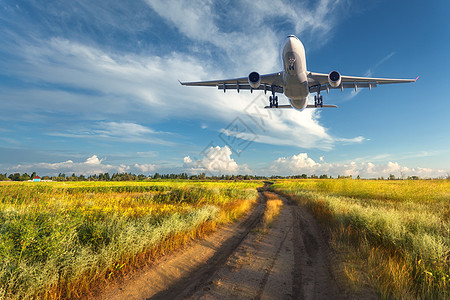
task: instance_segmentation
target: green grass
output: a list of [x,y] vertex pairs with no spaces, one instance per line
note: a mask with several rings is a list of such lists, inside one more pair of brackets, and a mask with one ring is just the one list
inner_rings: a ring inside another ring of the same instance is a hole
[[175,181],[169,182],[160,181],[156,182],[121,182],[25,183],[0,183],[0,298],[20,299],[25,298],[77,298],[95,285],[146,260],[150,260],[211,229],[218,223],[228,222],[239,217],[250,208],[257,198],[256,187],[261,186],[260,182],[249,183],[245,182],[199,182]]
[[272,188],[287,195],[306,206],[329,228],[332,244],[345,260],[349,278],[357,285],[368,283],[375,287],[383,298],[448,298],[450,286],[450,180],[395,181],[345,180],[286,180],[277,182]]

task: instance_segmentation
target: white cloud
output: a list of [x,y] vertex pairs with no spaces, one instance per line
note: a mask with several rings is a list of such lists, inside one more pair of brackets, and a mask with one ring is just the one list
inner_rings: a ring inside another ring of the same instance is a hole
[[127,168],[126,166],[115,166],[107,164],[102,163],[103,159],[99,159],[97,155],[93,155],[85,160],[84,162],[76,162],[69,160],[63,162],[55,163],[45,163],[23,164],[25,165],[20,164],[14,167],[8,168],[9,173],[19,172],[22,173],[35,171],[39,174],[48,175],[54,175],[58,173],[65,173],[68,175],[74,173],[78,175],[82,174],[85,175],[95,174],[118,171],[121,172]]
[[294,175],[305,174],[310,175],[314,174],[318,175],[325,174],[333,176],[343,175],[347,176],[352,175],[355,177],[359,175],[364,178],[388,177],[391,173],[397,177],[406,176],[418,176],[424,178],[434,178],[442,176],[446,176],[447,172],[441,169],[423,168],[418,167],[414,168],[410,168],[405,166],[401,166],[398,162],[391,162],[375,164],[370,162],[357,162],[353,161],[348,163],[326,163],[322,156],[319,163],[308,157],[307,153],[300,153],[291,157],[281,157],[271,163],[267,171],[268,175]]
[[140,172],[147,173],[155,171],[157,167],[155,164],[134,164],[135,168],[139,170]]
[[232,152],[228,146],[221,147],[217,146],[215,147],[211,147],[204,151],[203,155],[199,158],[194,160],[189,156],[184,157],[184,168],[190,173],[194,174],[203,172],[215,175],[228,174],[240,174],[240,172],[247,173],[251,173],[247,165],[239,166],[238,165],[231,156]]
[[117,168],[120,173],[124,173],[130,171],[131,168],[129,168],[131,167],[123,164],[120,164],[118,168]]
[[97,155],[93,155],[82,162],[75,162],[72,160],[67,160],[63,162],[51,163],[44,163],[46,162],[27,164],[20,164],[6,169],[9,173],[13,173],[17,172],[22,173],[30,173],[34,171],[42,175],[56,175],[60,173],[64,173],[67,175],[74,173],[78,175],[89,175],[109,172],[110,173],[116,173],[114,172],[123,173],[127,172],[130,173],[144,173],[146,174],[154,172],[159,167],[155,164],[146,163],[142,164],[135,164],[131,166],[125,164],[113,165],[104,163],[104,159],[100,159]]
[[[265,72],[278,65],[278,43],[288,34],[297,34],[301,37],[304,35],[314,37],[314,44],[322,44],[330,37],[329,33],[337,21],[344,14],[337,14],[336,11],[345,6],[345,1],[322,0],[314,3],[296,2],[280,0],[267,0],[254,2],[244,1],[237,1],[230,5],[226,5],[226,22],[220,22],[221,18],[215,17],[223,12],[223,8],[214,1],[203,1],[199,0],[193,1],[181,0],[175,1],[147,0],[148,5],[171,25],[175,27],[181,33],[192,40],[200,42],[208,42],[226,53],[229,61],[236,63],[239,58],[239,68],[259,66],[260,70]],[[274,11],[277,19],[282,19],[289,31],[281,33],[275,31],[273,25]],[[233,30],[229,31],[231,22]]]
[[104,139],[112,141],[131,142],[148,143],[152,144],[173,145],[173,143],[158,137],[162,135],[167,135],[170,133],[164,132],[157,132],[145,126],[139,124],[128,122],[97,122],[90,126],[93,128],[76,128],[68,130],[64,132],[56,132],[50,133],[50,135],[74,138]]
[[[234,91],[224,94],[213,88],[201,88],[181,86],[173,75],[185,80],[209,79],[224,76],[216,70],[205,70],[204,63],[186,54],[172,53],[165,57],[109,54],[98,49],[60,38],[54,38],[46,43],[25,48],[25,64],[14,69],[25,77],[29,77],[54,84],[61,84],[89,91],[95,91],[96,96],[92,97],[81,94],[50,90],[27,91],[33,94],[33,98],[27,97],[27,93],[22,91],[6,91],[6,97],[10,98],[15,110],[32,111],[47,110],[90,115],[94,118],[111,118],[111,114],[120,114],[129,118],[158,122],[168,116],[195,119],[231,122],[236,116],[242,119],[257,132],[257,142],[280,145],[289,145],[306,148],[332,149],[336,142],[360,142],[363,137],[351,138],[341,138],[330,136],[320,122],[320,111],[312,109],[301,112],[290,110],[274,112],[264,111],[263,107],[267,104],[267,96],[259,91],[252,94],[245,92],[239,94]],[[101,138],[119,141],[143,142],[170,145],[168,133],[161,133],[133,122],[96,122],[88,128],[72,128],[67,131],[51,133],[54,135],[79,138]],[[280,102],[287,102],[286,98],[280,94]],[[164,134],[165,140],[159,134]],[[264,118],[259,117],[264,114]]]
[[[91,122],[82,128],[72,127],[68,130],[61,129],[52,135],[79,138],[98,138],[115,141],[144,142],[173,146],[169,141],[172,137],[164,133],[164,137],[150,128],[137,124],[145,122],[159,123],[169,118],[183,118],[231,122],[236,116],[249,121],[248,114],[253,115],[256,111],[243,111],[255,98],[260,109],[269,101],[261,92],[236,94],[236,92],[222,93],[213,88],[184,87],[178,84],[177,79],[188,81],[228,77],[227,68],[234,71],[232,76],[241,77],[256,69],[261,73],[277,71],[281,68],[279,60],[279,44],[287,32],[279,33],[270,25],[273,21],[273,11],[286,20],[286,25],[297,34],[312,32],[315,40],[323,41],[336,21],[334,11],[345,4],[341,1],[322,0],[306,6],[302,3],[291,3],[279,0],[254,3],[240,2],[227,9],[227,24],[231,20],[237,24],[232,30],[216,17],[220,12],[218,6],[212,1],[148,1],[148,5],[168,23],[192,41],[196,47],[221,52],[212,57],[201,55],[201,59],[194,53],[167,52],[162,56],[151,54],[122,54],[61,37],[54,37],[47,40],[17,39],[18,46],[13,51],[22,59],[9,68],[14,74],[32,82],[45,83],[44,86],[63,86],[71,89],[4,90],[3,95],[10,100],[2,109],[24,115],[19,119],[30,118],[29,111],[74,114],[79,114],[90,120],[112,119],[118,116],[122,119],[133,119],[133,122]],[[300,112],[290,110],[274,114],[262,124],[248,123],[257,134],[257,142],[306,148],[332,149],[335,143],[360,142],[354,138],[332,137],[320,123],[320,112],[315,110]],[[280,94],[280,102],[287,102],[286,98]],[[108,15],[112,10],[101,11]]]
[[98,155],[93,155],[93,156],[87,159],[85,163],[85,164],[92,165],[100,165],[102,160],[101,160],[96,156]]

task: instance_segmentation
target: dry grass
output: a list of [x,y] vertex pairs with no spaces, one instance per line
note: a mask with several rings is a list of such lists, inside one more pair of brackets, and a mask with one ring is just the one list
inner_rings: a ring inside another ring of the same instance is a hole
[[264,192],[264,196],[266,197],[266,206],[263,217],[263,226],[266,231],[271,225],[275,219],[279,216],[280,210],[283,205],[283,204],[282,200],[278,198],[275,194],[268,192]]
[[331,244],[344,263],[344,270],[350,282],[356,287],[362,287],[367,284],[375,288],[383,298],[450,298],[450,222],[448,218],[450,201],[450,181],[440,180],[399,181],[337,180],[280,180],[272,188],[309,208],[320,221],[327,227],[330,234]]
[[255,183],[215,182],[159,181],[155,182],[101,182],[47,183],[43,184],[27,183],[10,183],[0,184],[0,288],[0,298],[14,299],[33,298],[56,299],[77,298],[115,277],[165,254],[195,238],[201,237],[215,229],[217,225],[235,220],[247,212],[257,200],[256,188],[262,185],[259,181]]

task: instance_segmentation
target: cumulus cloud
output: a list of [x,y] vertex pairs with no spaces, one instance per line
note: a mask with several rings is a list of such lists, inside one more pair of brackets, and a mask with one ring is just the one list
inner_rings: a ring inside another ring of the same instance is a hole
[[140,172],[147,173],[155,171],[157,167],[155,164],[134,164],[135,168],[139,170]]
[[193,159],[189,156],[184,157],[183,161],[184,163],[184,167],[189,173],[194,174],[205,172],[213,175],[232,174],[249,173],[248,165],[239,166],[231,156],[232,152],[228,146],[221,147],[217,146],[215,147],[211,147],[207,149],[202,153],[202,157]]
[[288,157],[281,157],[272,162],[269,167],[267,173],[275,175],[296,175],[305,174],[310,175],[314,174],[316,175],[327,174],[335,177],[339,175],[350,176],[355,177],[359,175],[364,178],[388,177],[391,173],[397,177],[406,176],[418,176],[424,178],[434,178],[447,175],[446,171],[441,169],[423,168],[418,167],[414,168],[410,168],[405,166],[401,166],[398,162],[391,162],[375,164],[371,162],[357,162],[353,161],[348,163],[329,163],[325,162],[324,158],[320,157],[319,162],[314,161],[307,153],[301,153]]

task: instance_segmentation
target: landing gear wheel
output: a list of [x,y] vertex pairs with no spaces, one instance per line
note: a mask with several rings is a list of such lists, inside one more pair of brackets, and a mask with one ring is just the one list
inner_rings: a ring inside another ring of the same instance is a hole
[[275,93],[277,92],[275,92],[275,88],[272,84],[271,90],[272,94],[272,96],[269,96],[270,108],[274,107],[278,108],[278,98]]
[[315,107],[323,107],[323,97],[321,96],[314,96],[314,103]]

